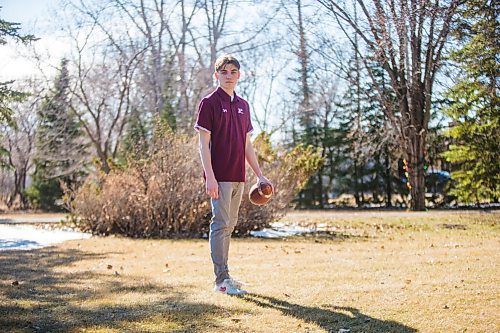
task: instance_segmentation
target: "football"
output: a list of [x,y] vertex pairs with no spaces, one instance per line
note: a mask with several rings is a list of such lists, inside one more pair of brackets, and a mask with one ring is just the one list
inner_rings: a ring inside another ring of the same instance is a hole
[[252,204],[257,205],[265,205],[271,198],[274,192],[273,188],[270,184],[266,183],[257,183],[253,185],[252,186],[249,192],[249,199]]

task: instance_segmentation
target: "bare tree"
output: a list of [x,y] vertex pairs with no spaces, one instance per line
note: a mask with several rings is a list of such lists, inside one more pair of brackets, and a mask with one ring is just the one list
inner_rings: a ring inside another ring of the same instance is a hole
[[375,75],[369,65],[370,60],[378,62],[390,77],[390,84],[396,95],[397,111],[389,105],[390,101],[386,100],[382,87],[376,87],[379,93],[378,97],[384,106],[384,111],[394,127],[398,129],[400,143],[410,164],[411,208],[415,210],[425,210],[425,181],[424,177],[425,145],[431,110],[431,101],[434,81],[441,64],[441,56],[450,31],[450,26],[461,0],[433,1],[399,0],[382,1],[378,0],[354,0],[362,14],[357,23],[353,16],[353,13],[339,2],[331,0],[319,0],[328,13],[332,15],[347,38],[354,44],[351,31],[346,28],[345,24],[349,25],[366,47],[366,53],[358,52],[371,78],[376,82]]
[[[282,107],[276,105],[278,99],[276,95],[276,88],[279,83],[279,78],[287,67],[287,63],[279,55],[282,51],[278,42],[271,42],[264,48],[257,47],[246,52],[244,57],[245,67],[238,85],[238,93],[245,97],[248,102],[253,106],[252,119],[254,122],[254,127],[271,134],[281,130],[287,121],[290,121],[290,117],[285,117],[284,121],[277,122],[277,118],[276,110],[282,111]],[[267,59],[263,63],[262,59]]]
[[[292,1],[281,1],[287,26],[288,38],[285,39],[291,52],[295,57],[294,62],[298,64],[298,68],[294,70],[298,73],[297,77],[291,77],[290,80],[296,84],[292,86],[293,94],[298,97],[296,108],[294,115],[300,121],[300,125],[307,133],[314,124],[314,109],[311,103],[311,97],[314,93],[311,88],[310,84],[312,68],[311,65],[311,56],[312,50],[308,44],[307,30],[308,30],[306,16],[304,12],[307,5],[303,4],[303,0],[296,0]],[[295,121],[292,125],[293,140],[296,140],[296,125]]]
[[143,50],[129,49],[122,48],[118,53],[111,48],[99,44],[92,39],[98,25],[95,20],[88,28],[76,31],[72,36],[75,51],[72,60],[72,73],[69,86],[70,96],[68,103],[69,108],[76,116],[81,124],[83,129],[95,150],[100,163],[101,170],[107,173],[110,171],[109,161],[116,158],[131,108],[131,87],[135,70]]
[[17,207],[23,209],[28,208],[28,201],[24,192],[27,186],[29,172],[32,168],[35,149],[35,140],[37,119],[35,110],[40,106],[43,89],[40,91],[40,84],[32,80],[26,81],[22,89],[31,92],[30,96],[21,102],[14,102],[9,105],[10,109],[13,110],[13,118],[15,125],[0,124],[0,131],[3,135],[0,139],[0,146],[5,151],[1,159],[0,164],[6,173],[11,174],[12,182],[8,185],[13,186],[6,192],[1,194],[6,195],[6,203],[9,208]]

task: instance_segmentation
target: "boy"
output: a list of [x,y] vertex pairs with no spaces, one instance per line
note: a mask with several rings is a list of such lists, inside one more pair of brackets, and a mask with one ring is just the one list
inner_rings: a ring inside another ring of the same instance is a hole
[[272,184],[262,175],[255,152],[250,139],[250,134],[253,130],[248,102],[240,97],[234,91],[240,75],[240,65],[238,60],[230,55],[223,55],[216,60],[214,75],[218,82],[218,86],[216,90],[202,99],[199,105],[198,116],[195,127],[199,135],[199,145],[200,155],[204,171],[206,192],[211,197],[212,215],[210,229],[209,240],[215,275],[215,291],[231,295],[242,295],[247,292],[241,288],[242,284],[230,277],[228,266],[228,255],[231,235],[236,225],[245,182],[245,159],[261,182]]

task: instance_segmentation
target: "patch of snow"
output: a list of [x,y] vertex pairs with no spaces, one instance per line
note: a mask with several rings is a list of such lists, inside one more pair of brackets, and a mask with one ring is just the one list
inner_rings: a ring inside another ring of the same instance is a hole
[[255,231],[251,231],[250,234],[251,236],[265,238],[281,238],[306,233],[310,233],[316,231],[315,229],[299,227],[297,226],[291,227],[281,223],[274,223],[271,228],[265,228],[261,230]]
[[88,233],[70,231],[54,230],[46,230],[25,225],[0,225],[0,250],[29,250],[48,246],[54,244],[63,242],[68,240],[72,240],[90,238],[92,235]]
[[54,223],[59,222],[65,218],[58,216],[21,216],[23,215],[7,218],[3,217],[2,218],[0,214],[0,224],[14,224],[37,223]]

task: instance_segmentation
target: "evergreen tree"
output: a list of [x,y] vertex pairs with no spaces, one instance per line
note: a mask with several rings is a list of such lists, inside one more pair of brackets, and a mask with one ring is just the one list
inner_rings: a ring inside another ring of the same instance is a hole
[[[395,170],[396,162],[402,154],[402,149],[397,143],[397,134],[386,115],[392,113],[398,115],[396,97],[389,84],[389,77],[377,62],[370,62],[370,66],[373,77],[373,79],[365,83],[363,90],[367,92],[369,104],[365,108],[364,112],[367,123],[367,132],[365,135],[369,147],[368,172],[370,177],[367,189],[372,193],[375,203],[379,203],[383,197],[386,207],[392,207],[393,194],[407,195],[407,188],[402,192],[395,189],[401,189],[403,184],[399,184],[403,181],[397,175]],[[377,88],[374,86],[377,85],[379,90],[383,92],[384,99],[382,102],[376,92]]]
[[178,130],[177,129],[178,122],[176,114],[172,96],[176,94],[172,91],[172,87],[168,87],[164,96],[164,100],[165,100],[163,108],[160,112],[160,118],[163,124],[169,127],[174,131]]
[[56,204],[57,200],[61,198],[63,194],[61,182],[70,187],[82,179],[82,169],[86,147],[82,140],[82,134],[79,123],[76,118],[69,110],[67,103],[69,83],[69,75],[67,67],[68,60],[63,59],[59,73],[55,80],[53,91],[46,97],[38,113],[39,121],[36,140],[36,147],[37,151],[35,159],[36,170],[33,176],[33,185],[26,191],[31,202],[35,207],[50,210],[61,209]]
[[342,126],[346,132],[345,143],[349,152],[346,160],[348,167],[345,181],[347,192],[353,194],[358,207],[365,205],[371,200],[379,204],[383,199],[389,207],[394,191],[394,179],[392,171],[393,162],[399,153],[395,146],[394,131],[389,124],[384,109],[391,106],[382,104],[376,93],[375,85],[379,85],[380,89],[385,90],[386,99],[394,95],[388,88],[386,83],[387,79],[382,69],[377,67],[377,62],[370,63],[371,71],[375,77],[371,80],[366,80],[367,74],[362,70],[355,52],[352,59],[349,63],[349,70],[346,77],[348,85],[345,96],[345,104],[346,112]]
[[[14,81],[9,81],[7,82],[0,82],[0,123],[10,123],[12,120],[11,116],[13,111],[5,104],[9,101],[21,100],[27,95],[23,93],[12,89],[11,90],[10,86]],[[23,35],[19,33],[20,28],[20,24],[6,21],[0,18],[0,46],[7,43],[6,37],[9,37],[13,39],[21,42],[27,44],[38,39],[31,35]]]
[[500,195],[500,115],[498,79],[500,75],[498,59],[500,53],[498,15],[499,6],[497,1],[471,0],[465,3],[460,24],[457,31],[458,37],[465,43],[462,47],[451,54],[451,59],[457,62],[463,71],[457,83],[446,93],[452,103],[444,110],[452,119],[452,125],[447,134],[456,141],[444,155],[448,161],[456,164],[457,168],[452,174],[452,178],[456,181],[456,187],[453,192],[461,200],[466,202],[497,201]]
[[368,156],[367,138],[365,135],[365,110],[366,102],[361,94],[360,85],[360,78],[359,67],[355,66],[355,60],[350,69],[348,77],[348,87],[344,99],[345,101],[344,106],[345,110],[344,117],[341,121],[341,127],[346,133],[344,144],[347,145],[348,152],[346,161],[347,171],[345,182],[348,190],[344,193],[353,193],[357,207],[361,207],[364,203],[365,199],[365,182],[367,174],[366,168]]
[[[28,96],[27,94],[19,91],[13,90],[11,87],[13,80],[5,82],[0,82],[0,124],[4,124],[13,125],[12,112],[11,108],[8,106],[8,102],[15,101],[21,101]],[[35,36],[31,35],[23,35],[19,32],[21,24],[7,21],[0,18],[0,46],[7,44],[7,37],[26,44],[36,40]],[[3,160],[8,159],[8,152],[4,147],[0,146],[0,169],[4,169],[8,167],[8,163]],[[2,133],[0,133],[0,138],[2,137]]]
[[[311,145],[314,147],[321,147],[322,138],[324,137],[323,124],[318,123],[318,105],[314,105],[313,96],[313,92],[310,83],[314,74],[314,68],[311,57],[311,51],[308,40],[307,28],[310,21],[306,16],[304,12],[306,6],[303,4],[302,0],[294,0],[294,6],[289,6],[297,11],[294,13],[288,13],[290,18],[293,18],[294,22],[293,27],[290,31],[295,41],[292,45],[291,50],[296,57],[298,66],[294,70],[295,75],[289,78],[296,88],[291,90],[296,106],[297,123],[292,122],[292,146],[299,144]],[[315,175],[311,176],[307,183],[299,194],[298,199],[300,206],[310,208],[314,206],[323,207],[325,198],[322,173],[324,173],[322,167]]]
[[131,159],[136,160],[145,157],[147,154],[149,144],[148,139],[149,134],[148,125],[146,121],[141,118],[141,112],[136,109],[132,109],[128,122],[127,129],[123,140],[123,144],[121,147],[121,152],[120,157],[125,157],[125,159]]

